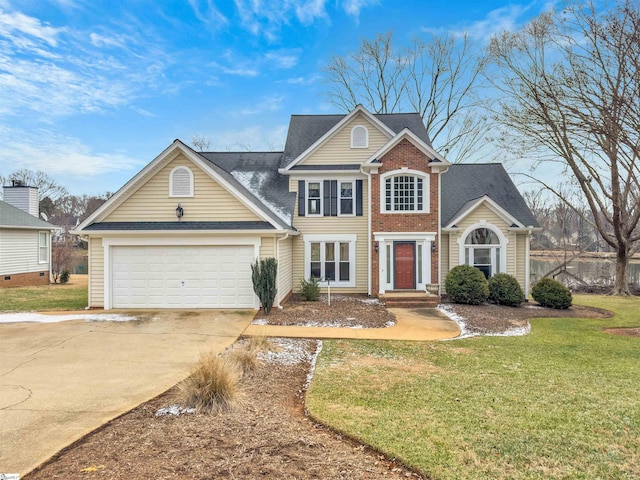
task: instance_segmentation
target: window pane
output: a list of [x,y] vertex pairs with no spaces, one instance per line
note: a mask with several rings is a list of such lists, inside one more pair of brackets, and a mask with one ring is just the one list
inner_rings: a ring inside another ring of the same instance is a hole
[[422,209],[423,211],[423,179],[419,178],[416,179],[417,185],[417,210],[421,211]]
[[349,262],[340,262],[340,281],[348,281],[350,280],[349,276],[350,266]]
[[325,262],[325,280],[335,281],[335,262]]
[[389,178],[385,180],[385,207],[386,211],[391,211],[392,209],[392,188],[391,179]]
[[491,265],[491,248],[474,248],[474,263],[477,267],[477,265]]
[[501,271],[500,268],[500,248],[495,248],[495,272],[497,273]]
[[320,183],[318,182],[312,182],[308,184],[308,194],[309,198],[320,198]]
[[498,245],[500,244],[499,240],[497,236],[493,231],[486,228],[478,228],[471,232],[467,237],[465,241],[466,244],[493,245]]
[[348,215],[353,213],[353,200],[351,199],[341,199],[340,204],[340,213],[344,215]]
[[422,283],[422,272],[423,268],[422,261],[422,253],[423,247],[420,243],[417,246],[417,257],[418,283]]
[[348,261],[350,260],[349,255],[349,243],[340,243],[340,261]]
[[387,245],[386,246],[386,258],[387,280],[387,284],[391,284],[391,262],[392,258],[391,253],[391,245],[389,244]]
[[310,273],[311,277],[316,278],[321,278],[321,263],[319,262],[311,262],[311,266]]
[[314,262],[319,262],[320,260],[320,243],[311,243],[311,261]]
[[311,214],[321,214],[320,207],[321,204],[319,199],[309,199],[308,204],[308,213]]
[[335,244],[333,243],[326,243],[325,246],[325,261],[334,261],[335,259]]
[[341,182],[341,198],[352,198],[352,182]]

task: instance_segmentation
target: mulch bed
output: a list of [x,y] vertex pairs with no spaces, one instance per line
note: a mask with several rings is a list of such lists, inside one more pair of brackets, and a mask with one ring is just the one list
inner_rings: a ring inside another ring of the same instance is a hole
[[[296,479],[342,479],[417,478],[421,477],[379,454],[314,423],[304,413],[304,392],[313,352],[317,349],[317,341],[270,339],[276,346],[273,352],[263,356],[262,364],[253,375],[242,380],[243,403],[231,411],[215,415],[193,414],[156,417],[156,412],[161,408],[177,403],[177,388],[173,389],[117,418],[71,445],[23,478],[28,479],[122,479],[143,478],[166,479],[269,478]],[[282,310],[273,310],[267,320],[274,324],[322,323],[349,326],[383,327],[395,319],[382,306],[363,297],[335,296],[330,307],[326,301],[308,304],[295,299]],[[526,324],[530,318],[557,316],[603,318],[611,315],[606,311],[575,306],[567,310],[555,310],[527,307],[515,308],[492,305],[472,306],[448,304],[449,308],[464,319],[468,330],[477,333],[499,333]],[[234,348],[242,347],[242,339]]]

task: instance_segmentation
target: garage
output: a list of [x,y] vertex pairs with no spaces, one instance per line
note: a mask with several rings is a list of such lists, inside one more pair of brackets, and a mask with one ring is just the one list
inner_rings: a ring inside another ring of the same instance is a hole
[[251,269],[255,254],[253,246],[167,245],[163,246],[113,246],[111,252],[111,291],[113,308],[255,308],[255,296],[252,288]]

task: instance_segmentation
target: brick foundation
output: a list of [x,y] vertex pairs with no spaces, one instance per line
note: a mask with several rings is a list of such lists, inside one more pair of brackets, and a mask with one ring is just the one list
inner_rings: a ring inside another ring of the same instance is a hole
[[[439,174],[432,172],[429,163],[429,158],[410,142],[406,138],[380,159],[381,163],[378,173],[371,176],[372,222],[371,221],[372,234],[376,232],[430,232],[437,233],[439,229],[438,221],[439,203]],[[380,179],[383,174],[403,168],[429,173],[429,213],[380,213],[380,204],[385,202],[381,195]],[[375,239],[371,237],[372,265],[372,293],[376,294],[379,290],[379,253],[374,251]],[[437,284],[438,274],[438,252],[431,252],[431,277]]]
[[29,286],[46,285],[50,284],[49,274],[48,270],[41,272],[33,272],[18,274],[0,274],[0,288]]

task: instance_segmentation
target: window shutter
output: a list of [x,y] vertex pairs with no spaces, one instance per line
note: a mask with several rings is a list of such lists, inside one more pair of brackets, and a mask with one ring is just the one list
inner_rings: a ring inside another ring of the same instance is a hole
[[356,180],[356,193],[355,191],[356,199],[356,216],[362,216],[363,214],[363,181],[361,180]]
[[298,185],[298,216],[305,216],[305,181],[303,180],[299,180]]
[[331,216],[337,216],[338,209],[337,205],[338,195],[338,184],[337,180],[333,180],[330,182],[331,188],[331,196],[330,200],[331,206]]
[[323,183],[323,216],[331,216],[331,199],[330,195],[331,185],[331,181],[325,180]]

